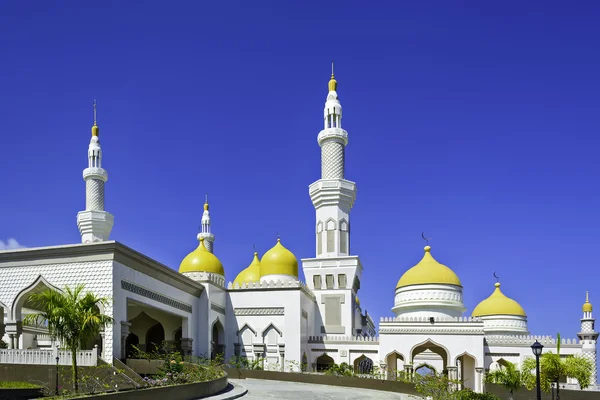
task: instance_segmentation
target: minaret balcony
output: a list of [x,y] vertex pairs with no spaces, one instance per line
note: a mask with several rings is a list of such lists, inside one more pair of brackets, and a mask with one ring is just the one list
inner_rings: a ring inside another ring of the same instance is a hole
[[323,142],[329,139],[336,139],[340,141],[345,145],[349,144],[348,143],[348,133],[344,129],[338,128],[328,128],[321,131],[318,136],[318,142],[320,146]]
[[309,194],[316,209],[323,206],[333,206],[337,205],[343,208],[346,207],[350,210],[352,208],[356,197],[356,185],[354,182],[343,179],[320,179],[309,186]]

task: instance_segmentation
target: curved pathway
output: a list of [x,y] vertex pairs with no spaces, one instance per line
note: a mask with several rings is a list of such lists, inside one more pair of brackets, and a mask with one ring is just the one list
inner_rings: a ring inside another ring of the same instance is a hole
[[367,399],[388,400],[410,400],[417,399],[417,397],[403,394],[381,391],[343,387],[314,384],[290,382],[252,379],[230,379],[231,382],[242,386],[248,389],[248,393],[240,399],[245,400],[264,400],[268,399],[289,400],[310,400],[314,399],[325,400],[363,400]]

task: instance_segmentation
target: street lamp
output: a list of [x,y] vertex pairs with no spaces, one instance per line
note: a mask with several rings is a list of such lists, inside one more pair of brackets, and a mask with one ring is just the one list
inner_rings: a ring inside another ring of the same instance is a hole
[[534,344],[531,346],[533,353],[536,357],[536,382],[537,396],[537,400],[541,400],[540,376],[540,368],[539,359],[542,353],[542,351],[544,346],[541,344],[536,340]]
[[56,358],[56,362],[55,381],[55,395],[58,396],[59,396],[59,348],[57,345]]

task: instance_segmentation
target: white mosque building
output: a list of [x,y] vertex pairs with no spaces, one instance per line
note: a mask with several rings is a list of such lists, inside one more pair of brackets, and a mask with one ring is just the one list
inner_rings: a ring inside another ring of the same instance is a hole
[[[103,156],[95,117],[88,152],[88,166],[83,172],[86,188],[86,209],[76,216],[83,243],[48,247],[19,249],[0,252],[0,335],[10,348],[0,351],[0,363],[29,362],[28,354],[41,354],[53,345],[45,327],[23,324],[24,316],[36,308],[29,299],[31,294],[46,288],[58,289],[83,283],[88,290],[112,300],[102,312],[113,317],[116,323],[101,333],[96,342],[98,356],[109,362],[128,359],[133,345],[147,349],[164,342],[187,354],[214,356],[222,352],[226,359],[239,355],[271,369],[320,371],[334,363],[347,363],[362,371],[376,366],[390,376],[398,371],[410,375],[423,368],[447,372],[451,378],[460,379],[466,387],[482,392],[484,372],[507,362],[519,364],[532,355],[531,345],[537,340],[548,350],[556,350],[556,339],[546,336],[529,336],[526,312],[516,301],[505,296],[497,282],[490,296],[483,300],[468,317],[463,302],[463,287],[459,278],[451,269],[435,260],[430,246],[425,247],[422,260],[400,276],[391,305],[393,316],[381,318],[378,329],[358,300],[363,268],[359,259],[350,249],[350,213],[356,197],[356,184],[345,177],[345,149],[349,135],[342,127],[342,109],[337,92],[337,83],[332,73],[323,116],[323,128],[317,137],[321,152],[321,178],[309,185],[309,193],[316,211],[315,228],[315,256],[301,260],[306,283],[298,279],[298,259],[279,241],[261,257],[255,252],[248,267],[228,284],[224,267],[213,252],[215,236],[212,232],[208,201],[204,207],[198,247],[183,259],[178,272],[118,242],[109,240],[114,218],[104,207],[104,191],[108,175],[102,164]],[[591,304],[586,296],[578,339],[562,339],[561,354],[580,354],[593,361],[592,389],[596,389],[596,346],[598,334],[595,330]],[[575,387],[575,381],[564,384]]]

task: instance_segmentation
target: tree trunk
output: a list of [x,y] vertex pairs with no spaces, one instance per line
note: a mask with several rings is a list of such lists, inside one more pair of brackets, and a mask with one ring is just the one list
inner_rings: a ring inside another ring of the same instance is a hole
[[76,359],[77,353],[77,347],[73,347],[71,348],[72,356],[72,372],[73,382],[75,393],[78,393],[78,384],[77,363]]
[[560,400],[560,391],[559,382],[557,379],[556,384],[556,400]]
[[513,400],[513,391],[509,391],[509,400]]

